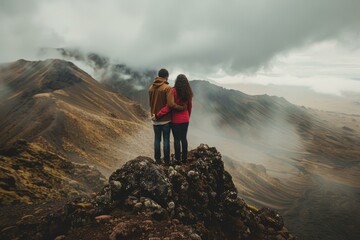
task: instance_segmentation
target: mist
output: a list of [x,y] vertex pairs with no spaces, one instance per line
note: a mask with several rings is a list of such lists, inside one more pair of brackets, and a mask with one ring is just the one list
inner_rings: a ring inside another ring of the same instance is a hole
[[[356,239],[359,222],[358,218],[359,212],[357,205],[359,199],[358,166],[352,166],[345,155],[347,151],[360,151],[352,148],[350,142],[344,142],[343,135],[337,126],[347,126],[344,120],[339,124],[340,117],[329,119],[327,115],[307,115],[309,111],[302,108],[287,108],[283,105],[279,111],[270,104],[264,105],[273,112],[263,111],[260,119],[257,110],[246,104],[252,100],[242,102],[235,98],[234,90],[225,90],[219,87],[201,85],[201,89],[207,89],[208,91],[196,91],[193,99],[206,98],[205,104],[194,105],[193,115],[190,121],[188,140],[191,147],[195,147],[200,143],[206,143],[221,152],[226,168],[231,174],[241,197],[245,199],[247,203],[259,207],[266,206],[277,210],[284,216],[284,220],[300,239],[311,239],[315,237],[319,239]],[[330,140],[330,136],[337,145],[332,145],[340,155],[323,155],[331,150],[323,145]],[[264,99],[270,101],[278,101],[276,105],[285,103],[279,99],[263,96],[252,96],[263,103]],[[236,111],[232,111],[236,108],[242,108],[246,117],[238,116]],[[228,102],[227,95],[238,103]],[[324,140],[323,134],[330,134]],[[314,144],[318,151],[312,151]],[[213,87],[219,91],[212,93]],[[324,120],[328,121],[326,125],[322,126]],[[354,138],[358,139],[358,134],[354,133]],[[246,111],[249,106],[252,111]],[[306,129],[302,126],[311,126]],[[223,105],[219,108],[220,101]],[[346,161],[342,166],[341,161]],[[343,114],[342,119],[347,118]],[[230,119],[235,121],[226,122]]]
[[[196,147],[201,143],[205,143],[218,149],[223,155],[228,157],[239,163],[249,163],[258,164],[264,166],[272,177],[288,178],[290,172],[294,173],[298,173],[298,169],[295,165],[293,159],[298,158],[305,150],[302,139],[295,126],[287,121],[288,117],[285,113],[276,113],[272,118],[271,122],[266,123],[267,119],[263,122],[250,126],[244,123],[234,123],[234,126],[222,126],[221,122],[222,116],[215,111],[217,110],[204,112],[195,104],[194,109],[195,113],[191,120],[189,130],[189,143],[192,147]],[[249,118],[256,118],[251,116]]]

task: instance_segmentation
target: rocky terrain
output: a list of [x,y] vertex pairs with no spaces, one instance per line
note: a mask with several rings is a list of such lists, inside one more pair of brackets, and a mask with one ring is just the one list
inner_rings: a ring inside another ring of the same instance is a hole
[[9,148],[0,150],[0,206],[4,205],[25,203],[26,204],[32,204],[37,201],[66,199],[77,197],[82,195],[86,195],[90,192],[99,191],[103,186],[106,180],[100,172],[93,167],[73,163],[54,153],[45,150],[33,143],[29,143],[24,140],[19,140]]
[[34,215],[24,216],[17,223],[9,226],[3,223],[1,234],[1,239],[11,239],[16,236],[20,239],[162,239],[289,239],[296,239],[285,227],[282,217],[275,211],[267,208],[257,209],[246,204],[244,200],[238,194],[230,174],[225,170],[221,154],[214,148],[203,144],[189,153],[189,162],[184,165],[171,164],[168,166],[155,164],[153,160],[147,157],[138,157],[128,162],[122,167],[111,174],[108,184],[99,192],[89,197],[80,197],[58,209],[36,219]]

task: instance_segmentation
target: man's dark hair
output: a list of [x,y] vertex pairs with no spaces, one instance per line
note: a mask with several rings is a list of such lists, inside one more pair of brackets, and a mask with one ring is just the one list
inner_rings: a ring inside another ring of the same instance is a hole
[[164,78],[168,78],[169,76],[169,72],[165,69],[160,69],[158,73],[158,76]]

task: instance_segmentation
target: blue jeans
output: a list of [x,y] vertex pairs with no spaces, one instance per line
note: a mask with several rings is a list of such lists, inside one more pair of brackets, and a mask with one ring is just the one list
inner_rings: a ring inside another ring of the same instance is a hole
[[159,163],[161,158],[160,144],[161,140],[161,136],[163,136],[163,143],[164,159],[165,163],[169,163],[170,161],[170,128],[171,130],[170,123],[166,124],[162,125],[153,125],[154,132],[155,136],[154,141],[154,156],[155,160]]

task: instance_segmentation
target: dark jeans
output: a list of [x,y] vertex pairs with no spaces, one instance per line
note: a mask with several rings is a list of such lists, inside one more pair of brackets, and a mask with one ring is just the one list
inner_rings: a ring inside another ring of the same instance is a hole
[[155,160],[159,163],[161,158],[160,144],[161,140],[161,136],[163,136],[163,145],[164,157],[164,161],[169,164],[170,158],[170,123],[166,123],[168,124],[160,125],[153,125],[154,132],[155,136],[154,141],[154,156]]
[[182,160],[185,161],[187,160],[187,154],[188,146],[187,137],[186,139],[189,123],[184,123],[178,124],[172,123],[172,130],[174,138],[174,142],[175,158],[178,162],[180,159],[180,144],[181,142],[182,156]]

